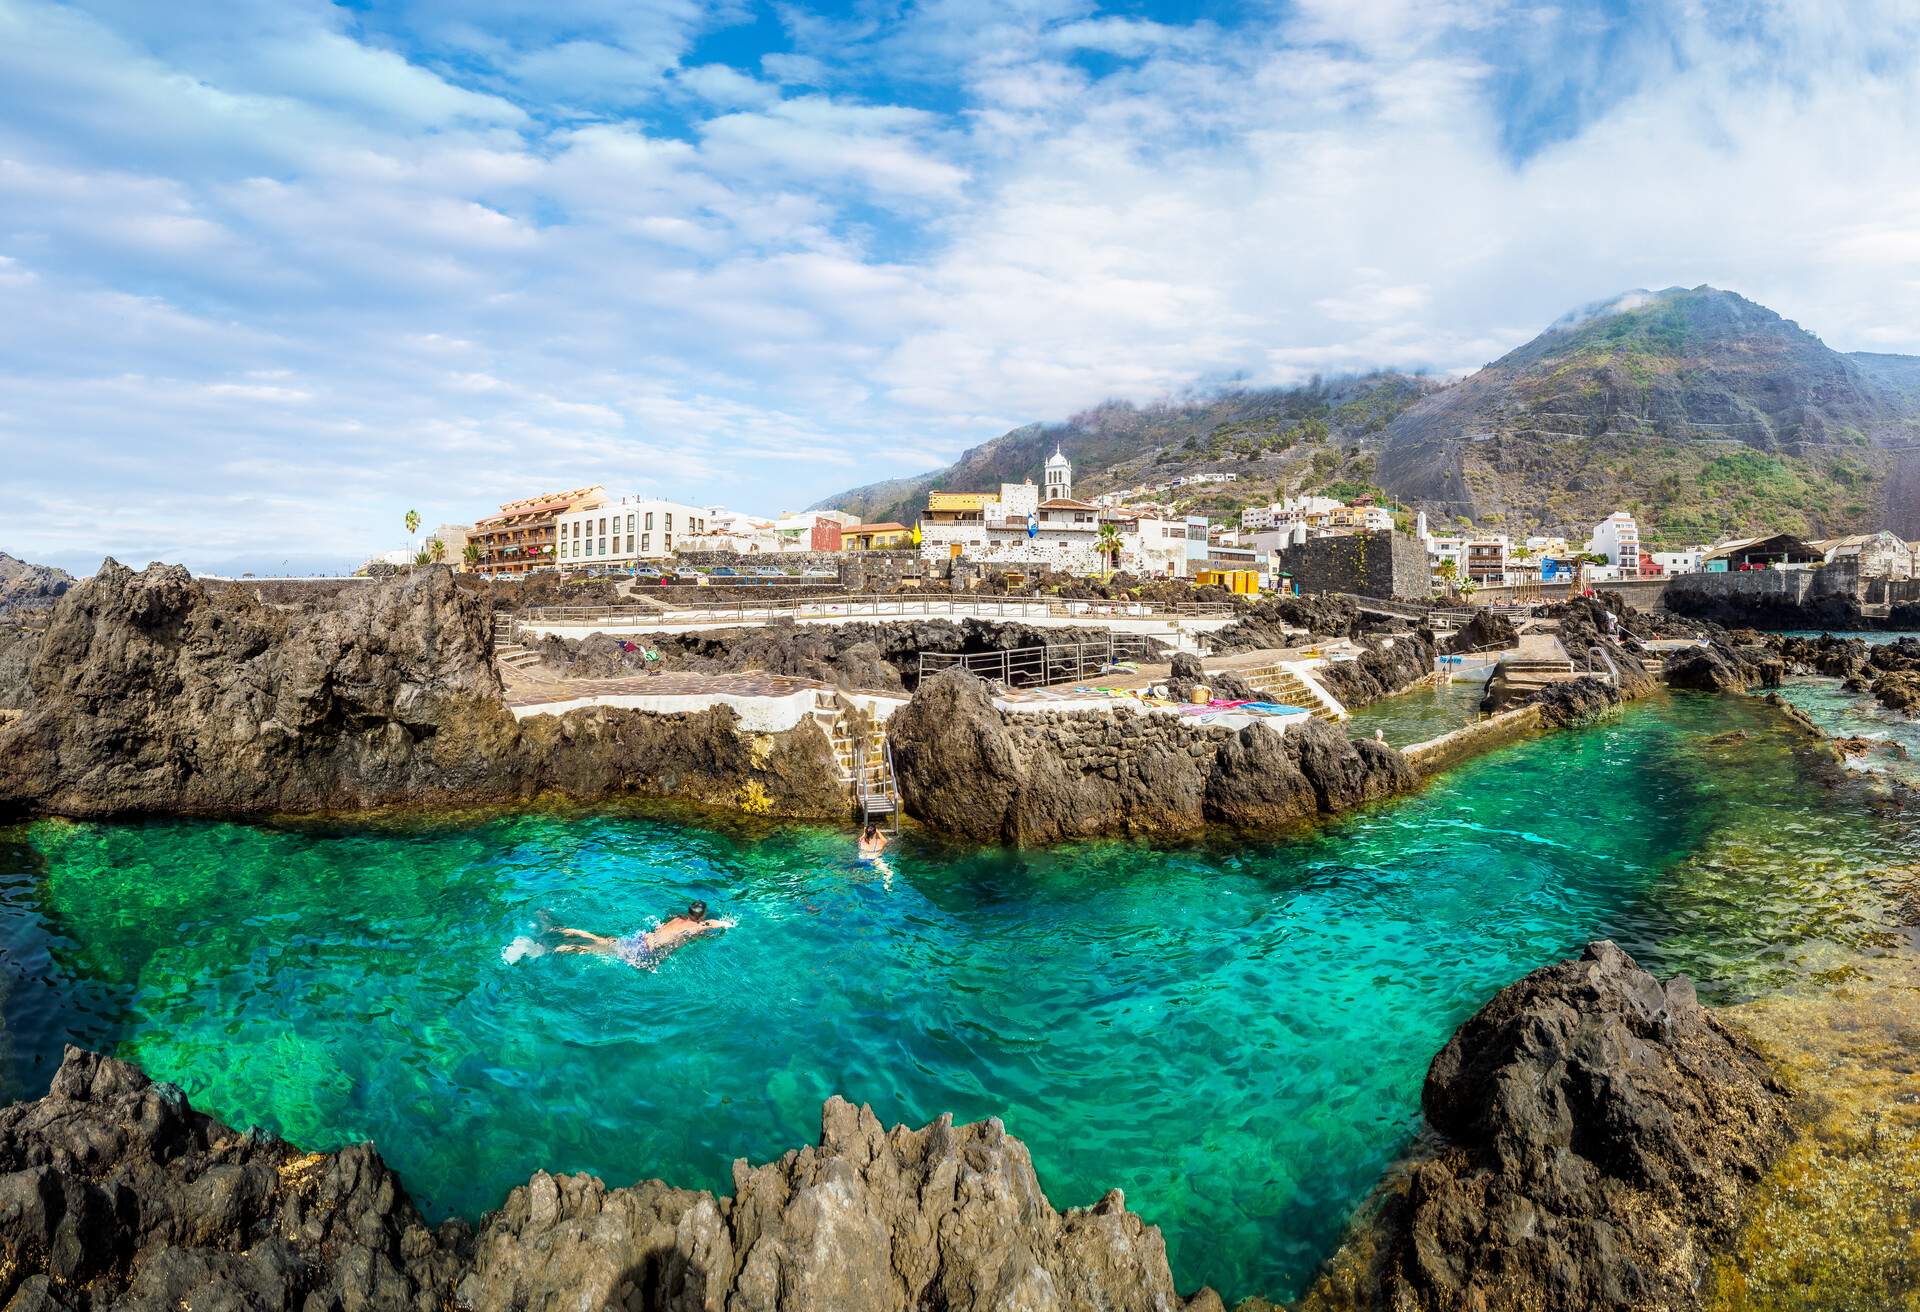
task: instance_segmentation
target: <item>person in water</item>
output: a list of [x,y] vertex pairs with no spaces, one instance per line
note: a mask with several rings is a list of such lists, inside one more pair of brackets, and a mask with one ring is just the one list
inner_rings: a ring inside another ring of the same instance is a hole
[[861,857],[867,859],[877,858],[884,850],[888,842],[887,836],[878,829],[877,825],[869,823],[858,840],[858,852]]
[[558,945],[556,951],[612,956],[626,964],[642,968],[654,966],[667,954],[691,939],[707,933],[734,927],[735,920],[710,918],[704,901],[695,901],[682,913],[672,916],[651,931],[641,931],[622,937],[603,936],[579,929],[555,926],[553,931],[583,941]]

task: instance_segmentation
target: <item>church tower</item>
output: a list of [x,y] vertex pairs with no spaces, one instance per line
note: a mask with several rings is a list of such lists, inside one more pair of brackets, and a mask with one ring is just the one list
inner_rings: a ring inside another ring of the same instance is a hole
[[1072,475],[1071,464],[1056,445],[1056,452],[1045,462],[1043,479],[1045,500],[1071,499]]

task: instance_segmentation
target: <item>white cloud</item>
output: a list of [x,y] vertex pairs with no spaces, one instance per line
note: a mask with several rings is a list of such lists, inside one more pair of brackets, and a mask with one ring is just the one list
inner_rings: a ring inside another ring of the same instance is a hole
[[[418,3],[353,13],[313,0],[166,13],[128,1],[77,7],[0,0],[0,338],[0,507],[14,551],[232,555],[270,536],[291,550],[388,547],[405,504],[454,522],[527,490],[596,481],[766,509],[810,501],[847,483],[917,472],[1016,423],[1064,415],[1112,395],[1147,400],[1220,376],[1262,383],[1395,363],[1453,373],[1495,357],[1569,309],[1640,286],[1717,282],[1766,302],[1843,348],[1920,351],[1920,103],[1914,14],[1856,4],[1843,21],[1805,7],[1765,6],[1741,29],[1685,7],[1662,11],[1614,63],[1576,58],[1592,15],[1511,5],[1310,2],[1263,26],[1160,25],[1076,0],[918,4],[835,23],[788,11],[792,47],[735,66],[691,55],[697,35],[741,15],[678,0]],[[144,523],[76,534],[66,515],[110,487],[140,489]]]

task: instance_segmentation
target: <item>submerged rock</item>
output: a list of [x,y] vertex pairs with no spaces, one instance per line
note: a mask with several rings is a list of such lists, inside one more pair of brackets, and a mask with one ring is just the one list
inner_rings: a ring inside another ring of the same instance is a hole
[[456,1220],[431,1231],[371,1145],[311,1155],[270,1136],[236,1133],[127,1064],[70,1048],[47,1096],[0,1112],[0,1300],[16,1309],[180,1308],[552,1310],[642,1308],[692,1312],[874,1312],[935,1307],[957,1312],[1018,1307],[1158,1312],[1219,1307],[1209,1290],[1188,1305],[1174,1293],[1163,1240],[1112,1192],[1091,1208],[1056,1212],[1041,1190],[1027,1150],[996,1121],[957,1127],[946,1117],[922,1129],[883,1128],[870,1110],[833,1097],[824,1107],[820,1143],[756,1168],[737,1161],[731,1198],[650,1181],[611,1190],[592,1177],[537,1174],[474,1230]]
[[1706,1011],[1683,975],[1661,984],[1611,942],[1595,942],[1575,959],[1538,970],[1502,991],[1459,1029],[1430,1066],[1421,1101],[1440,1146],[1412,1167],[1355,1245],[1372,1255],[1354,1289],[1320,1289],[1310,1304],[1376,1306],[1407,1312],[1521,1309],[1699,1308],[1716,1248],[1732,1234],[1748,1192],[1789,1139],[1788,1091],[1749,1042]]

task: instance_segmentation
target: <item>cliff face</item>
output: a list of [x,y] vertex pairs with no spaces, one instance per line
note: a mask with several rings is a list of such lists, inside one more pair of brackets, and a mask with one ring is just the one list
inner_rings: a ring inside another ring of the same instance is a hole
[[1712,1248],[1732,1232],[1744,1196],[1789,1138],[1788,1094],[1756,1051],[1702,1007],[1684,976],[1662,985],[1611,942],[1597,942],[1576,959],[1539,970],[1505,989],[1460,1028],[1431,1065],[1421,1100],[1441,1147],[1413,1167],[1356,1245],[1372,1259],[1339,1264],[1308,1306],[1378,1306],[1417,1312],[1522,1309],[1698,1308],[1704,1305]]
[[1179,1312],[1161,1237],[1112,1193],[1091,1209],[1056,1212],[1042,1193],[1026,1149],[996,1122],[957,1127],[947,1118],[919,1130],[883,1129],[870,1111],[833,1098],[824,1106],[820,1144],[755,1168],[739,1161],[731,1198],[650,1181],[611,1190],[593,1177],[537,1174],[474,1230],[457,1220],[430,1231],[371,1145],[311,1155],[269,1136],[238,1132],[191,1109],[182,1095],[125,1064],[71,1048],[46,1098],[0,1112],[0,1297],[11,1308],[187,1307],[521,1311],[644,1307],[679,1312],[889,1312],[901,1308],[1104,1308],[1122,1312]]
[[27,712],[0,733],[0,802],[78,816],[144,811],[195,814],[295,813],[510,801],[557,789],[581,800],[632,792],[731,804],[748,795],[757,810],[826,816],[843,809],[825,736],[811,722],[759,744],[735,732],[729,709],[682,717],[595,709],[517,723],[505,706],[491,656],[490,612],[443,569],[424,570],[293,608],[265,604],[244,588],[209,591],[179,567],[156,566],[137,574],[109,561],[95,577],[61,598],[27,665]]
[[930,678],[888,725],[903,801],[908,814],[943,832],[982,841],[1037,844],[1104,835],[1168,836],[1195,832],[1211,822],[1251,828],[1277,827],[1347,810],[1412,788],[1414,776],[1400,752],[1373,741],[1351,741],[1340,730],[1314,720],[1280,734],[1258,724],[1239,730],[1188,725],[1171,716],[1127,712],[1003,714],[994,704],[983,681],[955,670]]

